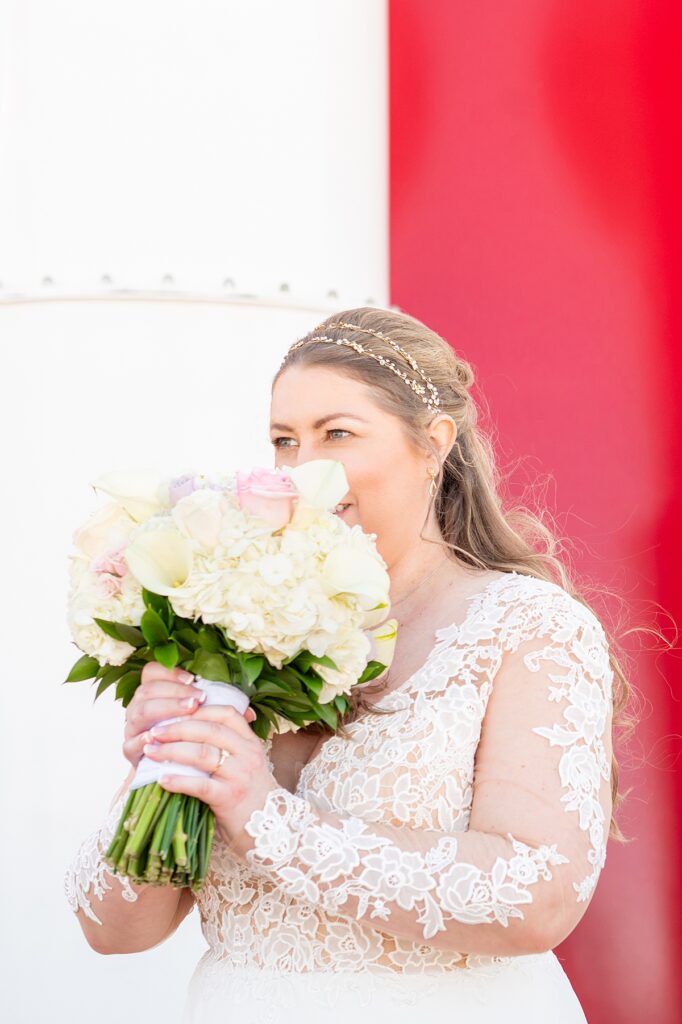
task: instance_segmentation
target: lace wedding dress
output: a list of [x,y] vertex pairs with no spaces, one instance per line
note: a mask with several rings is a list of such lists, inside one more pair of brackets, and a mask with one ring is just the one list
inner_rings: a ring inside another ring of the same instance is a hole
[[[557,585],[513,572],[501,574],[469,600],[465,621],[436,630],[435,643],[424,665],[400,686],[375,702],[393,715],[365,715],[349,725],[350,739],[332,735],[302,770],[295,794],[277,787],[244,826],[255,842],[242,861],[216,835],[207,880],[195,899],[208,947],[191,976],[182,1018],[185,1024],[315,1024],[353,1019],[354,1024],[413,1023],[416,1011],[425,1020],[459,1020],[472,1024],[572,1024],[586,1020],[577,997],[553,950],[584,915],[605,861],[610,814],[611,696],[613,677],[605,634],[596,616]],[[101,859],[126,799],[122,792],[105,823],[80,848],[64,879],[69,903],[97,921],[91,899],[118,885],[123,899],[137,899],[125,878],[109,874]]]

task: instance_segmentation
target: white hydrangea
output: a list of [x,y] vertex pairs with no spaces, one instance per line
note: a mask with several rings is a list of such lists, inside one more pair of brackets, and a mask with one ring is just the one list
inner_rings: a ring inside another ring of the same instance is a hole
[[[97,515],[74,538],[78,551],[70,560],[69,626],[77,646],[103,663],[121,665],[134,650],[130,645],[110,638],[94,623],[94,616],[138,626],[144,610],[140,587],[168,596],[176,615],[221,626],[239,650],[263,654],[275,669],[302,650],[333,659],[339,669],[315,666],[325,683],[320,698],[324,703],[349,690],[366,665],[372,644],[363,629],[370,608],[388,603],[389,579],[385,563],[375,547],[376,534],[367,534],[328,511],[347,486],[341,467],[322,461],[316,466],[299,467],[299,482],[303,488],[290,521],[280,527],[241,509],[234,476],[199,480],[199,486],[185,495],[179,487],[157,514],[136,522],[125,505],[135,498],[133,483],[124,478],[126,497]],[[302,500],[304,492],[321,502]]]

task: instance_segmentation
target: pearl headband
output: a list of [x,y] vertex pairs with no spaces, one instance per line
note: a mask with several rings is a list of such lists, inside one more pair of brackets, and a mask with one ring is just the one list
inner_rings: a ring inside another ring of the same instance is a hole
[[[321,328],[346,328],[376,336],[388,344],[406,360],[412,368],[423,379],[424,385],[412,379],[391,360],[375,352],[352,339],[346,338],[333,338],[323,334],[313,334],[296,342],[290,347],[281,364],[280,369],[284,366],[289,353],[307,343],[316,341],[348,346],[360,353],[368,355],[387,367],[403,379],[421,399],[432,414],[438,411],[440,403],[438,390],[428,377],[420,368],[413,356],[392,339],[379,331],[341,321],[319,324],[315,331]],[[426,395],[426,387],[431,392]]]

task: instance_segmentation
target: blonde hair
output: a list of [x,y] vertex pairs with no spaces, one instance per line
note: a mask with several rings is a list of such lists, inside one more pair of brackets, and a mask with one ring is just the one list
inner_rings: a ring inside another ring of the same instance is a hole
[[[372,387],[375,404],[400,420],[408,438],[419,448],[432,451],[440,465],[437,493],[429,505],[425,525],[435,501],[435,513],[445,545],[465,564],[488,570],[513,571],[556,583],[590,610],[595,611],[579,592],[571,573],[558,556],[560,541],[540,517],[521,504],[505,509],[500,494],[502,481],[490,438],[477,426],[478,410],[469,391],[475,380],[472,366],[458,355],[442,337],[415,318],[402,312],[361,306],[332,315],[305,336],[306,340],[317,334],[354,339],[379,354],[394,357],[395,353],[385,341],[364,332],[326,326],[336,321],[350,322],[366,330],[383,332],[408,351],[439,391],[441,412],[451,415],[457,426],[457,437],[443,464],[424,430],[433,415],[410,387],[396,382],[395,375],[373,358],[366,358],[347,346],[312,341],[298,346],[286,356],[271,385],[289,366],[327,366]],[[637,720],[628,707],[632,687],[615,652],[616,642],[605,628],[614,678],[613,703],[613,727],[621,730],[623,738],[630,737]],[[339,723],[339,733],[346,735],[343,725],[352,722],[362,710],[372,714],[393,714],[368,702],[367,694],[380,692],[375,684],[351,695],[351,706]],[[608,838],[628,843],[616,820],[616,810],[626,795],[618,791],[619,765],[614,753],[611,763],[612,814]],[[315,723],[306,730],[326,732],[328,727]]]

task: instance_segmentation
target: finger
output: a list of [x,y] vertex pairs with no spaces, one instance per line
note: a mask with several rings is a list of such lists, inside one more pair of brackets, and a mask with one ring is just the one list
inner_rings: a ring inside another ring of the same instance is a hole
[[168,669],[156,661],[151,661],[144,664],[141,674],[141,682],[144,683],[155,681],[172,681],[186,684],[192,682],[195,677],[193,674],[178,666],[172,669]]
[[[232,706],[216,705],[202,705],[197,711],[195,717],[201,718],[207,720],[222,721],[228,725],[245,738],[253,739],[255,734],[245,716]],[[249,710],[253,712],[253,721],[256,716],[252,708],[247,708],[246,714]]]
[[167,743],[173,740],[195,741],[205,743],[211,743],[215,746],[224,746],[225,750],[244,753],[254,750],[254,741],[259,742],[249,728],[249,736],[241,736],[238,731],[225,724],[218,719],[202,719],[198,713],[179,722],[170,722],[166,725],[156,725],[149,729],[151,740],[158,739],[163,743]]
[[198,692],[194,695],[187,696],[186,690],[184,700],[161,698],[143,699],[132,708],[126,722],[125,735],[129,739],[146,730],[160,720],[173,717],[183,717],[191,714],[198,708],[205,697],[202,692]]
[[165,746],[175,741],[196,742],[230,750],[232,753],[244,755],[254,750],[254,734],[249,730],[249,737],[245,738],[239,735],[236,731],[217,720],[210,721],[204,720],[195,715],[182,721],[152,727],[149,731],[150,741],[159,741]]
[[210,806],[215,805],[224,797],[224,791],[225,779],[219,782],[208,776],[199,777],[176,775],[162,775],[158,781],[161,787],[171,792],[177,792],[196,797]]
[[183,699],[192,694],[197,695],[202,692],[201,688],[192,683],[186,684],[176,681],[159,679],[141,683],[136,689],[129,706],[147,699],[172,698]]
[[136,768],[144,752],[144,748],[145,744],[151,742],[154,738],[148,730],[125,740],[122,746],[123,756]]
[[223,741],[221,746],[208,742],[184,742],[154,743],[148,743],[143,746],[144,754],[151,759],[159,763],[169,761],[189,765],[205,771],[210,774],[216,771],[223,749],[233,756],[238,752],[231,748]]

